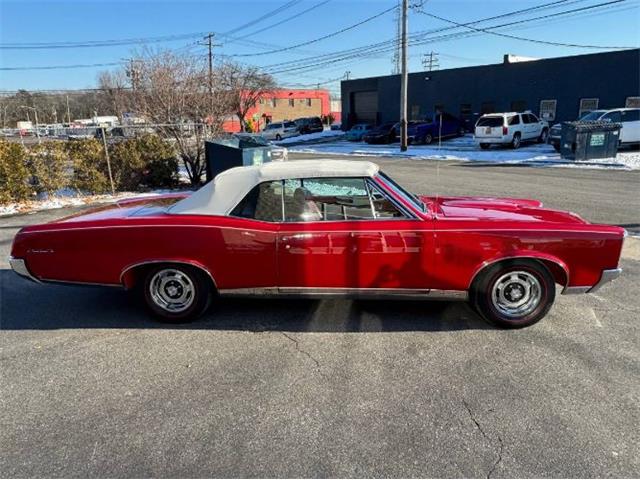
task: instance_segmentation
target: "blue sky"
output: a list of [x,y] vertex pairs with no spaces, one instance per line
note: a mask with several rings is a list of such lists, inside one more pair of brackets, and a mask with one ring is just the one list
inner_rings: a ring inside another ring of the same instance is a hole
[[[284,4],[291,3],[291,7],[250,27],[234,32],[245,43],[219,36],[216,53],[227,55],[262,53],[256,56],[235,58],[260,66],[301,59],[391,39],[396,31],[393,11],[350,31],[296,50],[269,54],[263,52],[308,41],[347,27],[397,4],[397,0],[301,0],[294,2],[284,0],[128,1],[121,0],[35,1],[0,0],[0,40],[1,44],[39,42],[67,42],[133,38],[206,32],[228,32]],[[640,46],[640,0],[626,0],[621,3],[579,14],[540,21],[500,30],[505,33],[549,41],[610,46]],[[534,57],[551,57],[594,52],[598,50],[542,45],[482,34],[455,40],[434,42],[410,48],[410,71],[422,70],[420,57],[431,50],[441,53],[440,68],[446,68],[500,62],[505,52]],[[130,57],[137,46],[110,46],[98,48],[39,50],[0,50],[0,67],[110,63]],[[105,67],[65,70],[0,71],[0,90],[31,89],[69,89],[95,86],[97,73]],[[340,77],[349,69],[352,78],[391,73],[393,53],[389,52],[370,58],[359,58],[341,63],[334,63],[309,71],[295,71],[275,75],[281,85],[308,85]],[[423,5],[426,11],[461,23],[543,4],[550,0],[430,0]],[[607,0],[566,0],[562,6],[493,22],[499,23],[602,3]],[[409,33],[449,26],[443,22],[411,11],[409,22]],[[152,44],[156,47],[178,49],[186,54],[204,55],[205,49],[195,44],[196,38]],[[308,13],[260,33],[254,32],[316,5],[321,5]],[[269,47],[246,44],[246,40],[276,45]],[[338,82],[327,85],[333,90],[338,90]]]

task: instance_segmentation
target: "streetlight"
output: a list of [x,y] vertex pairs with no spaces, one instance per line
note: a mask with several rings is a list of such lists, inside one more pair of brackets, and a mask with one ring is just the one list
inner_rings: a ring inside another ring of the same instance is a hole
[[36,135],[38,139],[38,143],[42,143],[41,142],[39,131],[38,121],[37,110],[35,107],[25,106],[21,106],[18,108],[30,109],[34,111],[36,126]]

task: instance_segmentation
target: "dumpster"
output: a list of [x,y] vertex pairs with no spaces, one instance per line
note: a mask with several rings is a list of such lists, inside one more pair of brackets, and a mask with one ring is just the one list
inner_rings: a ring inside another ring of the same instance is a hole
[[272,161],[272,151],[274,147],[260,137],[255,137],[248,135],[230,135],[205,142],[205,153],[207,181],[211,180],[218,174],[232,167],[258,165]]
[[571,122],[563,122],[562,127],[560,146],[561,158],[568,159],[579,161],[584,160],[611,158],[616,157],[620,136],[620,130],[623,126],[619,123],[596,121],[575,121]]

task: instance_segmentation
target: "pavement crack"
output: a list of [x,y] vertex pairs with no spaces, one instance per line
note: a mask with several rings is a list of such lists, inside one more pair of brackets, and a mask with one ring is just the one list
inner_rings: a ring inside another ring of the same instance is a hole
[[[492,475],[497,467],[501,462],[504,448],[504,444],[502,439],[500,435],[498,434],[496,439],[497,443],[496,453],[497,457],[492,466],[487,474],[486,478],[489,479]],[[492,444],[496,444],[496,441],[488,436],[475,416],[468,403],[463,398],[462,402],[467,411],[470,418],[473,422],[478,430],[487,441]]]
[[296,350],[309,358],[315,365],[319,372],[321,369],[320,365],[317,359],[316,359],[309,353],[301,348],[298,340],[284,332],[280,332],[282,335],[295,344],[295,346]]

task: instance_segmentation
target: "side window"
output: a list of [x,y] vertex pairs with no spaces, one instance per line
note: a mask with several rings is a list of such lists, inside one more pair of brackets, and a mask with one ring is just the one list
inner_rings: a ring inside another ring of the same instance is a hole
[[368,183],[372,201],[375,214],[375,218],[385,219],[390,218],[407,218],[405,216],[377,186],[372,183]]
[[520,124],[520,119],[519,115],[515,115],[508,118],[508,125],[516,125]]
[[534,123],[533,120],[529,114],[522,114],[522,118],[524,123],[527,124]]
[[311,178],[305,179],[286,180],[284,189],[285,221],[290,222],[357,220],[370,219],[374,218],[368,193],[364,178]]
[[230,214],[232,216],[252,219],[270,222],[282,222],[282,182],[278,181],[262,183],[253,188],[238,205],[234,208]]
[[607,114],[602,117],[602,120],[617,123],[622,121],[621,111],[614,111]]
[[640,119],[640,110],[635,109],[637,110],[634,110],[622,111],[622,122],[626,122],[639,121]]
[[539,123],[539,119],[533,114],[527,114],[529,118],[530,123]]

